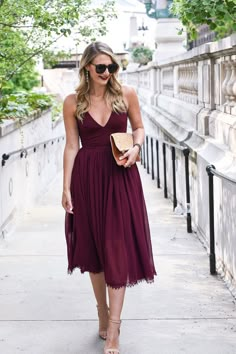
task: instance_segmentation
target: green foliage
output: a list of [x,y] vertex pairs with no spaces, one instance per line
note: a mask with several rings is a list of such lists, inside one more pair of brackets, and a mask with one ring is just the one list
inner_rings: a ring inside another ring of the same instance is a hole
[[236,0],[174,0],[171,9],[172,13],[176,15],[182,22],[182,23],[186,28],[189,34],[191,39],[196,39],[198,35],[198,26],[205,24],[207,24],[211,30],[217,32],[217,39],[222,38],[236,31]]
[[71,35],[73,28],[76,35],[75,39],[78,43],[85,38],[90,41],[106,33],[107,21],[114,16],[114,1],[106,1],[97,8],[92,5],[92,1],[88,0],[36,0],[22,0],[18,1],[12,0],[0,0],[0,92],[2,87],[8,85],[8,81],[18,74],[24,65],[33,59],[36,59],[51,47],[59,38]]
[[35,67],[35,63],[32,59],[25,64],[25,65],[21,67],[18,71],[12,78],[7,81],[3,83],[2,89],[2,93],[3,95],[8,94],[15,92],[22,91],[29,91],[40,83],[40,78],[38,72],[36,72]]
[[152,60],[153,49],[152,51],[150,48],[142,46],[141,46],[133,49],[131,55],[134,62],[139,63],[142,65],[145,65]]
[[44,68],[46,69],[50,69],[52,68],[62,60],[65,59],[69,59],[71,56],[72,55],[64,51],[59,51],[56,53],[52,51],[48,50],[43,53],[43,60]]
[[52,121],[56,121],[58,118],[62,117],[63,105],[63,103],[62,102],[58,102],[56,99],[53,101],[52,110]]
[[0,123],[4,119],[21,119],[25,118],[31,114],[37,109],[44,110],[50,108],[53,104],[54,100],[52,95],[48,95],[44,94],[31,92],[31,93],[22,92],[18,92],[18,93],[7,95],[2,96],[0,99]]

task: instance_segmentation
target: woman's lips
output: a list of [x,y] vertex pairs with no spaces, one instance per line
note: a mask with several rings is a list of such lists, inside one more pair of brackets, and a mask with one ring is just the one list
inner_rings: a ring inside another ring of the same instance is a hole
[[109,79],[109,76],[107,77],[98,76],[104,81],[105,81]]

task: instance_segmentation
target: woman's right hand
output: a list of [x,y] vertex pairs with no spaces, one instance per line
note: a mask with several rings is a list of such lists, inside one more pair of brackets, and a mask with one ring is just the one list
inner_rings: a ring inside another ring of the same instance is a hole
[[62,205],[66,212],[71,213],[69,214],[73,214],[73,207],[71,198],[71,194],[70,191],[63,191],[62,198]]

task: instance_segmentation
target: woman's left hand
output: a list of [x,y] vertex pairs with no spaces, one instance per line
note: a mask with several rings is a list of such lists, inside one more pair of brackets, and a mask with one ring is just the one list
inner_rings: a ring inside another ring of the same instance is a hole
[[125,168],[129,168],[130,167],[137,162],[136,161],[136,160],[139,153],[139,147],[137,146],[133,146],[135,147],[130,148],[126,153],[119,158],[120,160],[127,159],[126,163],[123,165]]

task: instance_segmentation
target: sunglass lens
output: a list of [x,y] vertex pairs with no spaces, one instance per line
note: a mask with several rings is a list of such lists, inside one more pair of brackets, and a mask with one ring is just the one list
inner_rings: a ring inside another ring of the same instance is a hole
[[106,69],[106,65],[104,64],[100,64],[96,65],[96,73],[100,74],[104,73]]
[[111,64],[110,65],[109,63],[108,68],[109,73],[115,73],[117,71],[118,67],[119,66],[115,63]]

